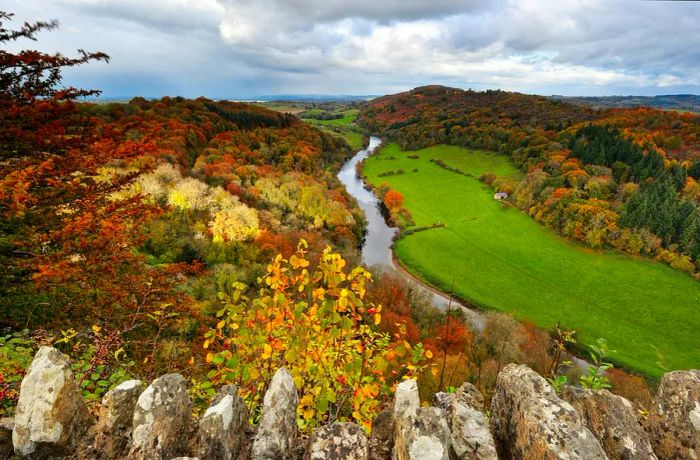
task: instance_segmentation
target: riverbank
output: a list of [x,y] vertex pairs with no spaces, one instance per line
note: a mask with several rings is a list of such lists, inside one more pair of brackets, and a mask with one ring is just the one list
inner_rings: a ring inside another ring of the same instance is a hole
[[[365,181],[363,177],[356,174],[356,168],[358,164],[377,152],[382,143],[378,137],[372,136],[366,148],[359,151],[343,165],[338,174],[338,178],[345,186],[348,193],[354,197],[365,213],[368,224],[362,251],[362,261],[369,266],[376,266],[396,272],[402,276],[413,285],[431,294],[431,300],[434,305],[444,311],[449,304],[451,308],[460,308],[470,322],[476,329],[481,330],[485,327],[487,310],[468,302],[454,294],[450,295],[413,274],[396,255],[393,249],[398,234],[398,228],[390,227],[385,216],[381,211],[381,204],[371,188]],[[567,356],[581,369],[585,371],[589,365],[585,360],[572,356]]]
[[[417,276],[409,271],[403,264],[401,260],[392,252],[392,262],[394,270],[412,283],[433,294],[433,305],[444,311],[448,308],[460,308],[464,313],[469,322],[478,330],[482,330],[484,326],[486,319],[484,314],[486,310],[474,306],[452,294],[447,293],[421,279]],[[440,302],[436,303],[434,298],[438,298]]]
[[[433,304],[444,311],[450,301],[450,296],[416,277],[403,267],[395,256],[392,247],[400,229],[389,225],[381,211],[381,203],[364,179],[356,174],[357,165],[373,154],[382,144],[378,137],[372,135],[366,148],[359,151],[343,165],[338,174],[338,178],[345,186],[349,194],[355,198],[365,213],[367,224],[367,230],[363,244],[362,253],[362,261],[368,266],[377,266],[395,271],[399,273],[410,282],[420,288],[431,293]],[[464,309],[465,313],[476,326],[483,325],[483,317],[479,312],[472,310],[453,297],[451,305]]]

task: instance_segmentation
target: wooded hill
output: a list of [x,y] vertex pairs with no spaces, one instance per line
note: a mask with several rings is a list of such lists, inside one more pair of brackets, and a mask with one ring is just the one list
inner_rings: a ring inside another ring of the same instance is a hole
[[405,149],[418,149],[442,143],[493,150],[509,156],[527,175],[522,181],[514,182],[486,174],[484,179],[498,190],[511,194],[511,202],[538,220],[565,235],[595,247],[611,246],[627,252],[649,254],[677,268],[694,274],[700,253],[700,184],[700,116],[645,108],[600,110],[583,107],[544,97],[497,91],[476,92],[438,86],[425,86],[410,91],[371,100],[357,118],[367,129],[397,142]]

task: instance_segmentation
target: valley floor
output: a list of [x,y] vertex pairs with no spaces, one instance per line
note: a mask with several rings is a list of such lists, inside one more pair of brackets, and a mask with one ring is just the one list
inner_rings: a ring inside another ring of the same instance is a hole
[[[492,172],[499,176],[522,174],[506,158],[489,152],[475,151],[453,146],[438,146],[414,152],[404,152],[395,144],[390,144],[365,161],[364,172],[367,180],[375,186],[385,182],[405,196],[404,207],[410,211],[417,227],[441,223],[446,226],[402,236],[395,244],[395,254],[410,271],[435,286],[448,290],[454,278],[456,295],[482,307],[510,312],[520,319],[531,321],[543,328],[552,328],[559,320],[565,328],[575,329],[580,342],[591,345],[598,338],[605,338],[616,353],[610,358],[626,367],[657,377],[667,370],[692,368],[700,366],[700,316],[697,309],[700,304],[700,284],[684,273],[648,259],[627,256],[617,252],[593,250],[566,240],[519,211],[494,200],[492,190],[477,179],[483,173]],[[438,159],[472,176],[445,170],[430,159]],[[399,171],[404,173],[379,176],[388,171]]]

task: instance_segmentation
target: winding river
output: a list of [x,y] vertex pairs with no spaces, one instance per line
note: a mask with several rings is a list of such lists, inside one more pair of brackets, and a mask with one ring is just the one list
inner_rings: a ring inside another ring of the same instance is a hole
[[[434,305],[442,310],[446,310],[448,303],[453,307],[460,307],[474,327],[483,329],[485,322],[485,317],[482,312],[469,308],[441,292],[426,284],[406,271],[395,262],[392,247],[394,238],[398,232],[397,228],[389,227],[380,211],[380,203],[378,198],[366,187],[364,182],[356,173],[357,164],[369,157],[381,143],[381,138],[372,136],[366,149],[361,150],[344,164],[338,174],[338,178],[344,185],[349,194],[354,197],[365,214],[367,222],[367,231],[362,249],[362,262],[368,266],[376,266],[398,273],[414,286],[430,293]],[[585,372],[589,364],[584,360],[567,354],[567,357]]]
[[[443,310],[450,304],[450,298],[414,277],[395,263],[392,250],[393,240],[399,229],[388,226],[380,211],[380,201],[365,185],[363,180],[356,174],[356,166],[373,153],[376,148],[382,143],[380,138],[372,136],[366,149],[361,150],[344,164],[338,174],[338,178],[344,185],[349,194],[354,197],[365,214],[367,222],[367,231],[362,249],[362,262],[368,266],[376,266],[398,273],[415,286],[430,293],[434,305]],[[478,328],[484,323],[484,317],[480,312],[468,308],[453,299],[451,299],[451,307],[461,307],[471,322]]]

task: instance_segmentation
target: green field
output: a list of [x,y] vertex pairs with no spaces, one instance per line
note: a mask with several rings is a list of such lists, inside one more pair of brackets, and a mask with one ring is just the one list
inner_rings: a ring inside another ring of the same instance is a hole
[[280,102],[278,101],[272,101],[268,102],[255,102],[251,104],[271,110],[283,113],[289,113],[295,115],[300,113],[305,110],[304,106],[300,104]]
[[[330,120],[320,120],[309,118],[302,118],[305,122],[320,129],[335,135],[342,137],[346,140],[353,150],[359,150],[363,148],[363,136],[360,129],[353,124],[354,121],[358,114],[358,110],[354,109],[339,112],[344,117]],[[324,112],[321,110],[309,110],[305,113],[319,113]]]
[[[527,319],[544,328],[551,328],[560,320],[565,327],[577,330],[580,343],[590,344],[600,337],[607,339],[612,349],[617,350],[612,359],[626,367],[657,377],[667,370],[700,367],[700,284],[684,273],[647,259],[627,256],[613,251],[597,251],[571,242],[549,230],[518,210],[493,200],[493,191],[477,179],[483,172],[493,172],[500,176],[522,174],[502,155],[450,146],[438,146],[414,152],[403,152],[393,143],[365,161],[364,173],[371,184],[387,183],[404,194],[404,206],[411,212],[417,227],[442,222],[447,226],[401,237],[395,245],[395,253],[409,270],[433,285],[448,291],[454,277],[456,295],[482,307],[509,312],[522,319]],[[476,177],[470,177],[449,171],[428,161],[435,157]],[[379,177],[379,173],[403,169],[405,174]],[[418,160],[406,156],[418,154]]]

